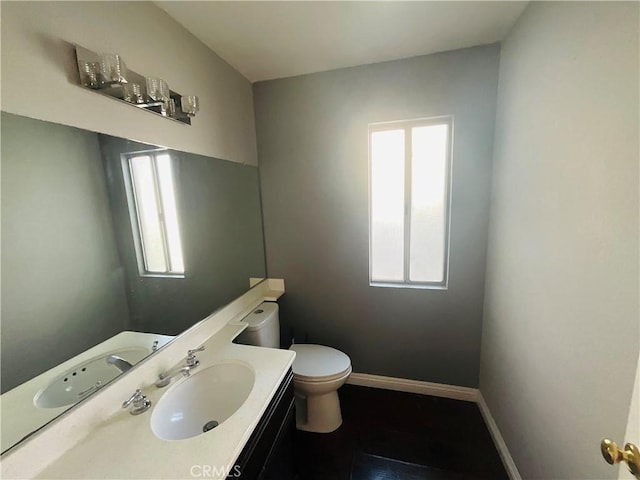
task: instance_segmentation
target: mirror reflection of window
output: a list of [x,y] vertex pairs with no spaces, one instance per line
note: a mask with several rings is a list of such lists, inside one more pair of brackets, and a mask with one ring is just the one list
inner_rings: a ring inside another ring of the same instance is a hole
[[167,151],[157,151],[132,154],[125,156],[123,164],[129,204],[129,210],[141,275],[183,277],[185,272],[180,235],[171,158]]

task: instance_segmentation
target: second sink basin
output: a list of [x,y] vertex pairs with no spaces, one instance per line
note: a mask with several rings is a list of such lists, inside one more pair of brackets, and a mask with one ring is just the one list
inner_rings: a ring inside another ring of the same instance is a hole
[[136,364],[152,352],[148,349],[143,347],[131,347],[133,348],[122,349],[106,352],[92,359],[79,364],[59,375],[35,396],[33,401],[35,406],[39,408],[54,408],[70,406],[94,392],[121,374],[120,370],[106,361],[110,355],[117,355],[132,364]]
[[255,383],[255,374],[249,366],[238,363],[221,363],[196,372],[190,377],[171,387],[158,402],[153,411],[151,418],[151,428],[156,436],[165,440],[180,440],[190,438],[213,429],[226,420],[240,408],[249,395]]

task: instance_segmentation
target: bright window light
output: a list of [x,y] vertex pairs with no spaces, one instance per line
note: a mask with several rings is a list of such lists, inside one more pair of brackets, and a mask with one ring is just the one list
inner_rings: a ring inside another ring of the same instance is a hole
[[371,133],[371,179],[372,185],[371,194],[371,248],[372,256],[375,260],[372,264],[372,275],[375,279],[385,281],[402,281],[404,277],[403,264],[404,234],[404,185],[405,181],[404,160],[404,130],[390,130]]
[[370,284],[378,286],[405,286],[445,288],[447,284],[450,167],[451,163],[451,140],[452,118],[442,118],[371,125],[369,133],[370,151]]
[[183,276],[185,272],[180,237],[171,158],[167,152],[146,152],[142,154],[136,154],[125,157],[123,164],[128,188],[129,206],[141,275]]
[[157,174],[162,202],[164,209],[164,221],[166,232],[166,237],[167,247],[172,272],[179,272],[184,273],[184,268],[179,231],[172,172],[171,165],[171,160],[168,154],[156,156]]

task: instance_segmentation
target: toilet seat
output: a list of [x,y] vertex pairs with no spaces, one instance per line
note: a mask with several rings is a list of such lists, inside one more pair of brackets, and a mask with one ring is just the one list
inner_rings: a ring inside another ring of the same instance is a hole
[[289,348],[297,353],[292,367],[294,375],[294,380],[309,382],[327,382],[339,379],[349,375],[351,372],[351,362],[349,357],[341,351],[327,346],[310,344],[294,344]]
[[294,374],[294,382],[320,383],[326,383],[341,379],[350,375],[352,370],[350,366],[348,369],[338,374],[329,376],[321,377],[307,377],[299,375]]

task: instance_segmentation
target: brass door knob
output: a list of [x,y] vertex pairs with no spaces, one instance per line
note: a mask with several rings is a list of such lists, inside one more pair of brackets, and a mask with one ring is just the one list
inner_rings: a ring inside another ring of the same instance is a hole
[[613,465],[622,461],[626,463],[629,470],[636,478],[640,479],[640,451],[633,443],[627,443],[624,448],[624,450],[620,450],[616,443],[608,439],[604,439],[601,443],[601,452],[604,458],[609,464]]

